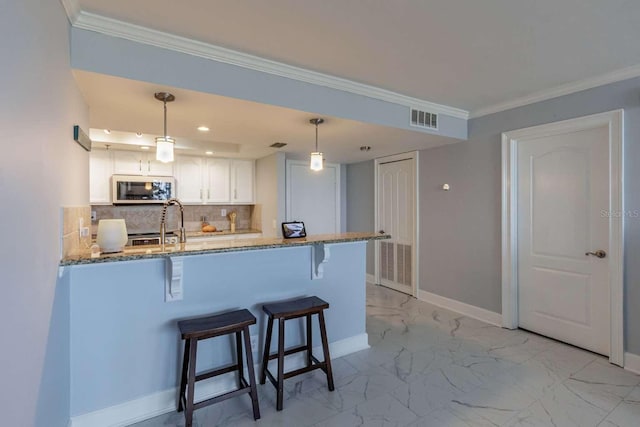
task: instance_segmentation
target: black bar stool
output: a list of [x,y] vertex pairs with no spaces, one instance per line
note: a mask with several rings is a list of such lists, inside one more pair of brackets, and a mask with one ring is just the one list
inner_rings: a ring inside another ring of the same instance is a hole
[[[193,411],[212,404],[220,402],[244,393],[249,393],[252,401],[254,419],[256,420],[260,418],[249,330],[249,325],[256,324],[256,318],[246,309],[234,311],[206,317],[183,320],[177,323],[185,343],[180,390],[178,401],[178,412],[185,410],[186,427],[191,427],[193,418]],[[197,345],[198,341],[232,333],[236,334],[236,363],[225,367],[197,374],[195,373],[196,365]],[[223,394],[194,404],[194,392],[196,382],[233,371],[238,371],[238,389]],[[249,375],[249,383],[244,379],[242,352],[242,334],[244,334],[244,340],[247,366]],[[185,389],[187,393],[185,398]]]
[[[312,296],[290,301],[263,305],[263,310],[268,316],[268,322],[261,371],[260,383],[265,384],[267,375],[277,391],[277,410],[283,410],[283,389],[285,379],[317,369],[322,369],[327,377],[329,391],[334,391],[334,385],[323,311],[329,308],[329,304],[316,296]],[[285,320],[298,318],[306,316],[306,344],[291,348],[284,350]],[[323,362],[318,361],[312,354],[312,335],[311,318],[314,313],[318,315],[324,358]],[[284,357],[302,351],[306,351],[306,367],[284,373]],[[278,319],[278,353],[269,354],[274,319]],[[276,380],[268,369],[268,361],[278,358],[278,371]]]

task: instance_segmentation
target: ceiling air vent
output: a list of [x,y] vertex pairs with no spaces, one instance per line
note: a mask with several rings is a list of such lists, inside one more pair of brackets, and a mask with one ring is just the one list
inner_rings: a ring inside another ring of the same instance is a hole
[[287,143],[277,142],[276,142],[272,144],[271,143],[270,147],[275,148],[281,148],[287,145]]
[[438,117],[436,113],[432,113],[412,108],[410,110],[410,125],[412,126],[430,129],[438,129],[438,122],[437,124]]

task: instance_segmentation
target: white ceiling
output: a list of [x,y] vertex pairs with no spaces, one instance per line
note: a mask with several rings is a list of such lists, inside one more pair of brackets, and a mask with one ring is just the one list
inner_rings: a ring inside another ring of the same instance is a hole
[[[325,0],[321,2],[305,0],[180,0],[63,0],[78,3],[79,10],[104,16],[385,89],[409,96],[474,112],[496,110],[496,106],[540,94],[560,86],[603,76],[630,67],[640,67],[640,0]],[[162,104],[152,97],[155,91],[166,90],[176,95],[177,101],[169,105],[169,134],[178,139],[178,147],[198,155],[209,149],[218,155],[256,158],[277,151],[267,147],[275,141],[288,143],[283,150],[300,157],[307,155],[313,145],[314,131],[308,121],[315,114],[90,73],[75,71],[76,78],[89,106],[93,140],[130,144],[151,144],[152,137],[162,132]],[[329,161],[349,163],[416,149],[422,149],[456,141],[432,135],[326,117],[328,123],[320,127],[320,147]],[[213,129],[207,135],[194,130],[200,124]],[[358,151],[361,144],[374,147],[369,153]],[[120,130],[108,136],[94,129]],[[134,138],[135,131],[147,134],[143,139]]]
[[324,0],[320,2],[307,0],[193,0],[183,1],[161,0],[78,0],[82,10],[329,74],[368,84],[429,101],[460,108],[472,112],[572,82],[590,78],[640,64],[640,0]]
[[[91,139],[99,146],[110,145],[114,148],[137,149],[141,146],[154,146],[154,137],[163,133],[163,103],[153,98],[156,91],[167,91],[175,95],[176,100],[168,104],[168,134],[176,138],[176,148],[184,154],[204,155],[207,150],[214,150],[214,155],[226,157],[257,158],[279,151],[268,146],[276,142],[284,142],[288,145],[281,149],[295,157],[304,158],[312,151],[315,141],[315,128],[308,121],[317,115],[300,111],[231,98],[87,72],[74,70],[74,75],[86,101],[90,107]],[[429,148],[457,141],[450,138],[369,124],[339,118],[323,116],[326,122],[319,126],[319,147],[328,162],[350,163],[403,152]],[[200,124],[210,128],[210,132],[202,133],[196,129]],[[369,152],[360,151],[359,146],[372,146]],[[141,138],[135,137],[137,132],[144,134]],[[112,130],[109,135],[104,133],[104,129]]]

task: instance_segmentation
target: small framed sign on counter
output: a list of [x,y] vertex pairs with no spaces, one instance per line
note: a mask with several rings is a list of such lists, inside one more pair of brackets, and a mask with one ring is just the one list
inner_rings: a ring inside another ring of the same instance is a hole
[[294,221],[290,222],[282,222],[282,231],[284,239],[299,238],[303,238],[307,236],[305,228],[304,223],[300,221]]

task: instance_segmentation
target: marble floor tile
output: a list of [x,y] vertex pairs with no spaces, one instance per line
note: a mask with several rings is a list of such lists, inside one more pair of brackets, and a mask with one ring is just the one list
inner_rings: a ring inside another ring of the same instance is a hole
[[400,403],[394,397],[389,394],[385,394],[376,398],[364,402],[351,409],[344,411],[317,424],[318,427],[360,426],[381,427],[399,427],[406,426],[418,418],[416,414]]
[[502,383],[492,382],[488,382],[482,386],[451,401],[451,403],[448,407],[449,411],[471,426],[499,426],[503,425],[522,411],[530,406],[535,400],[529,395],[521,390],[511,387],[505,387]]
[[447,378],[442,371],[436,371],[426,375],[419,380],[414,381],[408,384],[403,384],[394,390],[391,394],[405,406],[412,410],[415,414],[421,417],[425,416],[435,410],[448,405],[453,401],[461,397],[464,392]]
[[[250,399],[245,395],[195,411],[195,427],[257,426],[411,426],[415,427],[524,426],[569,427],[573,426],[640,427],[640,377],[608,363],[607,358],[522,330],[507,330],[459,315],[380,286],[367,285],[367,331],[371,348],[332,360],[336,390],[328,391],[325,373],[317,370],[285,381],[284,411],[275,411],[276,390],[270,383],[258,387],[262,419],[253,421]],[[136,427],[184,427],[184,415],[173,412],[132,425]]]
[[[603,409],[608,412],[612,410],[628,395],[640,381],[638,376],[631,374],[616,366],[600,360],[596,360],[575,374],[571,375],[569,379],[565,380],[563,384],[576,395],[598,407]],[[638,423],[640,426],[640,419]]]
[[600,425],[604,427],[637,427],[640,423],[640,387],[636,387],[605,419]]
[[593,353],[564,344],[554,342],[551,348],[542,352],[530,359],[532,363],[536,362],[561,379],[566,379],[579,371],[591,362],[597,359],[607,360]]
[[572,427],[585,427],[596,426],[606,417],[609,412],[606,408],[599,406],[599,402],[595,402],[586,400],[580,395],[575,393],[563,383],[559,383],[546,393],[543,397],[528,408],[520,412],[516,417],[515,421],[510,425],[514,426],[543,425],[561,426]]
[[336,389],[331,397],[335,405],[341,410],[348,409],[368,400],[374,399],[391,391],[405,383],[394,375],[380,368],[367,371],[361,372],[353,376],[344,378],[335,382]]

